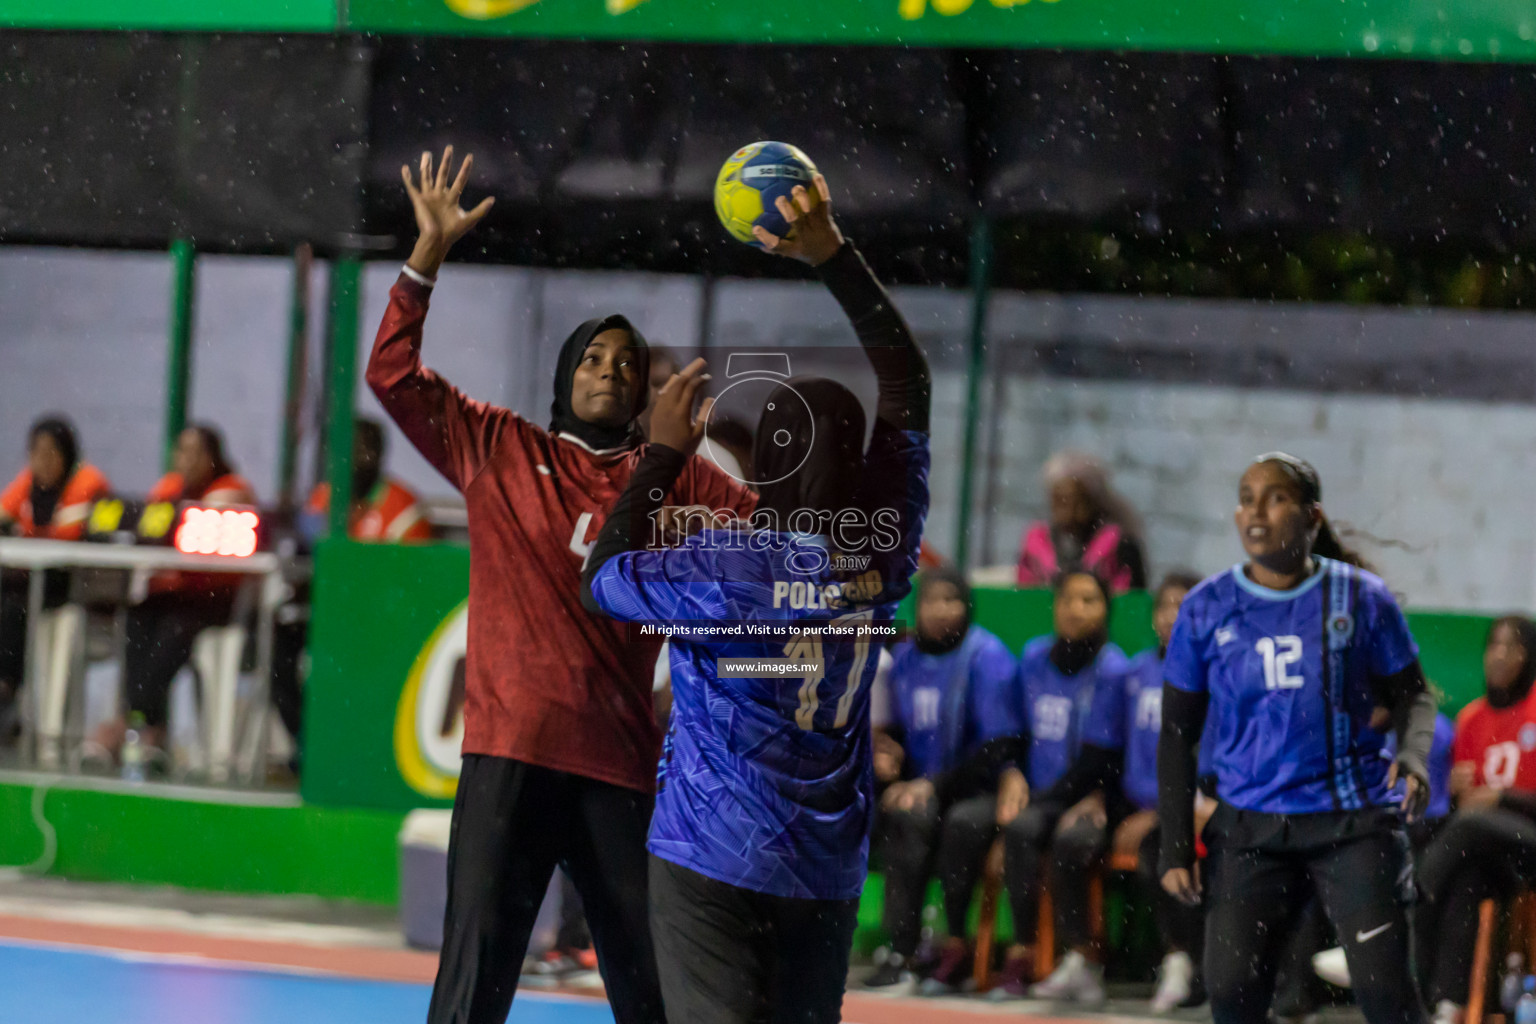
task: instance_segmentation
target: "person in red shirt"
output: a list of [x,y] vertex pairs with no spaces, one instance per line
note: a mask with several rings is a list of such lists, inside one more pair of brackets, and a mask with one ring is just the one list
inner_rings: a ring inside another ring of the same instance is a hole
[[[445,1024],[505,1021],[540,903],[556,865],[566,870],[582,896],[615,1018],[621,1024],[664,1020],[647,916],[646,842],[661,742],[650,701],[658,643],[632,637],[625,625],[585,611],[580,599],[580,572],[609,509],[632,475],[644,445],[636,419],[646,403],[649,352],[639,332],[621,315],[589,320],[574,331],[559,351],[549,431],[512,412],[468,397],[421,363],[422,328],[437,273],[451,246],[490,210],[490,198],[466,212],[459,204],[473,158],[450,179],[451,147],[434,172],[432,154],[423,153],[419,184],[401,168],[420,234],[383,317],[365,376],[376,397],[414,445],[465,496],[471,551],[463,754],[448,857],[448,898],[444,943],[427,1019]],[[756,499],[714,467],[693,457],[669,495],[670,505],[704,505],[730,516],[750,517]]]
[[[124,677],[129,716],[141,715],[144,721],[143,740],[155,758],[164,744],[170,686],[177,672],[188,661],[196,635],[207,627],[229,624],[241,578],[232,574],[167,572],[152,577],[147,598],[128,610]],[[148,503],[189,501],[207,507],[255,505],[253,488],[236,473],[225,456],[223,438],[217,428],[206,424],[189,426],[179,436],[173,456],[173,470],[157,482],[148,495]],[[115,756],[121,745],[127,724],[123,718],[104,723],[95,736],[98,743]]]
[[1490,631],[1484,651],[1486,694],[1467,705],[1457,717],[1451,787],[1457,810],[1424,850],[1419,862],[1418,885],[1426,899],[1416,920],[1417,957],[1436,1024],[1459,1024],[1468,994],[1480,902],[1489,898],[1508,900],[1523,885],[1536,881],[1536,687],[1536,624],[1524,616],[1512,615],[1496,620]]
[[[364,541],[413,542],[431,540],[432,529],[412,491],[403,484],[384,475],[385,437],[382,425],[376,420],[359,417],[354,421],[352,466],[353,474],[352,496],[348,522],[349,539]],[[322,517],[327,514],[330,502],[330,485],[321,482],[313,489],[305,511],[308,515]]]
[[[77,434],[68,420],[60,416],[48,416],[35,421],[28,432],[28,464],[0,494],[0,534],[76,541],[82,536],[92,503],[110,493],[110,484],[97,468],[80,460]],[[27,619],[28,573],[18,571],[6,574],[0,584],[0,716],[5,716],[23,679]],[[64,604],[68,596],[68,574],[50,570],[45,579],[44,607],[52,609]],[[0,733],[10,733],[11,726],[4,726]]]

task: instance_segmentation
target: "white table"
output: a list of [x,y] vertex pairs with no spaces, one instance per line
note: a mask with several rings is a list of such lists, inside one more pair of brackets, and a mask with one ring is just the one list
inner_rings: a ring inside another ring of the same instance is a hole
[[[211,572],[247,575],[256,583],[257,658],[256,683],[251,706],[257,717],[257,750],[246,775],[257,776],[264,772],[274,616],[284,597],[283,562],[276,554],[261,551],[245,557],[187,555],[169,547],[126,545],[27,538],[0,538],[0,569],[29,570],[26,659],[30,708],[35,708],[41,682],[35,632],[43,610],[45,571],[51,569],[123,569],[147,575],[162,571]],[[23,716],[23,748],[36,757],[36,744],[27,742],[36,736],[35,711]],[[233,765],[210,763],[210,777],[228,779]],[[235,613],[241,616],[244,593]]]

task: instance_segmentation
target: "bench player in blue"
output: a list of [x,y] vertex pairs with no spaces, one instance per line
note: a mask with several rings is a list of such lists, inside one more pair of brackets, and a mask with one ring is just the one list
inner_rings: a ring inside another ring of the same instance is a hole
[[[1410,937],[1404,902],[1412,894],[1403,818],[1416,819],[1429,795],[1427,765],[1436,712],[1403,614],[1381,579],[1337,557],[1344,554],[1322,512],[1319,476],[1309,463],[1279,452],[1261,456],[1243,473],[1235,518],[1248,561],[1204,582],[1185,598],[1167,653],[1159,765],[1163,887],[1188,904],[1202,900],[1202,882],[1194,870],[1196,754],[1203,730],[1215,730],[1208,747],[1220,805],[1203,833],[1209,853],[1203,891],[1207,917],[1205,979],[1216,1024],[1262,1024],[1270,1008],[1279,951],[1308,895],[1314,892],[1342,940],[1357,1000],[1369,1024],[1421,1024],[1426,1018],[1409,967]],[[1398,732],[1398,752],[1391,763],[1381,757],[1389,723]],[[1398,776],[1408,780],[1401,799],[1391,793]]]
[[[708,407],[693,417],[693,400],[703,380],[701,359],[672,379],[657,398],[649,448],[595,544],[584,578],[591,607],[630,622],[728,624],[777,630],[770,638],[672,638],[673,717],[663,755],[650,838],[651,921],[667,1014],[672,1024],[838,1020],[867,857],[874,798],[868,695],[878,654],[868,633],[857,639],[817,638],[807,627],[855,628],[890,622],[915,570],[928,497],[930,379],[926,362],[890,299],[831,219],[826,183],[818,175],[814,190],[795,189],[795,206],[779,203],[793,230],[785,239],[759,234],[767,249],[813,264],[852,322],[879,381],[875,423],[866,452],[864,410],[845,386],[826,379],[793,378],[770,393],[756,434],[753,474],[763,482],[752,529],[706,529],[672,550],[651,546],[652,523],[687,456],[702,437]],[[799,662],[791,676],[724,674],[724,658]]]

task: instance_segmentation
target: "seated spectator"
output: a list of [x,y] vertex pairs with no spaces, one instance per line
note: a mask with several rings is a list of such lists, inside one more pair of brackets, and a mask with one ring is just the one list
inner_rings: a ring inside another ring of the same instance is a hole
[[[157,574],[150,582],[147,598],[129,610],[126,629],[125,686],[129,717],[142,717],[141,739],[153,756],[159,757],[165,741],[169,691],[176,674],[189,659],[196,636],[205,628],[229,624],[241,579],[232,574],[171,572]],[[179,436],[173,458],[174,470],[158,480],[148,497],[149,503],[191,501],[206,507],[253,505],[256,500],[250,485],[236,473],[225,457],[222,436],[212,425],[188,426]],[[105,723],[96,733],[96,741],[115,757],[126,731],[127,721],[121,718]]]
[[[382,424],[374,419],[358,418],[353,424],[352,487],[348,520],[349,539],[365,541],[410,542],[430,540],[433,532],[414,494],[405,484],[383,475],[386,441]],[[330,484],[322,482],[313,489],[306,510],[306,532],[311,540],[323,534],[330,503]]]
[[[915,605],[915,637],[895,647],[888,677],[891,723],[874,734],[876,784],[882,787],[872,841],[884,863],[884,922],[891,941],[889,958],[865,984],[873,989],[915,984],[912,961],[918,947],[928,879],[933,875],[941,820],[949,809],[969,802],[981,816],[994,815],[995,772],[973,771],[973,760],[988,741],[1018,732],[1008,700],[1017,662],[999,638],[972,622],[973,607],[969,585],[958,569],[925,569],[918,578]],[[953,940],[963,949],[965,917],[963,907],[949,923]],[[975,880],[968,864],[960,872]]]
[[[1154,1014],[1199,1005],[1207,999],[1197,974],[1203,953],[1203,916],[1199,908],[1181,904],[1163,889],[1157,872],[1159,851],[1157,757],[1161,725],[1163,666],[1168,643],[1183,599],[1201,580],[1197,575],[1176,572],[1166,576],[1157,589],[1152,621],[1159,644],[1132,658],[1124,678],[1120,710],[1123,769],[1120,774],[1120,789],[1133,811],[1115,831],[1112,846],[1116,852],[1135,855],[1145,898],[1153,905],[1164,954],[1151,1007]],[[1112,752],[1096,757],[1087,745],[1074,770],[1088,772],[1083,784],[1092,785],[1093,761],[1113,758]]]
[[1098,459],[1076,452],[1061,452],[1047,462],[1043,472],[1050,499],[1050,520],[1029,525],[1022,539],[1016,579],[1020,586],[1046,586],[1061,573],[1084,569],[1104,580],[1114,594],[1147,586],[1140,520],[1130,505],[1110,484],[1108,471]]
[[[942,825],[938,863],[955,866],[942,871],[948,920],[963,923],[985,857],[1000,828],[1005,839],[1005,879],[1014,920],[1015,942],[1008,951],[997,991],[1000,995],[1022,996],[1032,976],[1042,858],[1050,849],[1059,873],[1062,864],[1096,860],[1107,846],[1110,812],[1101,793],[1067,804],[1056,784],[1066,777],[1085,741],[1108,747],[1119,723],[1103,720],[1093,699],[1099,686],[1120,687],[1127,660],[1107,638],[1109,589],[1091,573],[1077,570],[1057,579],[1053,604],[1054,633],[1028,642],[1009,699],[1024,732],[1013,740],[1012,752],[994,759],[1001,765],[995,803],[955,806]],[[1080,901],[1063,889],[1055,903],[1073,964],[1083,964],[1081,949],[1091,942],[1085,893]],[[931,995],[954,991],[965,979],[971,962],[962,943],[953,938],[923,990]],[[1085,987],[1096,981],[1102,997],[1102,975],[1078,966]]]
[[[92,503],[108,494],[111,487],[103,474],[92,465],[80,461],[76,431],[66,418],[50,415],[36,421],[28,431],[28,464],[0,494],[0,534],[68,540],[81,538]],[[0,721],[0,740],[7,739],[14,728],[8,713],[23,679],[28,606],[28,574],[23,571],[7,572],[0,584]],[[68,598],[68,575],[62,572],[48,572],[45,579],[44,607],[51,609],[62,605]]]
[[1427,1000],[1435,1007],[1435,1024],[1460,1024],[1467,1001],[1480,902],[1490,898],[1508,901],[1522,885],[1536,882],[1536,729],[1536,623],[1522,616],[1506,616],[1493,623],[1484,650],[1485,694],[1465,707],[1457,718],[1451,786],[1455,810],[1425,849],[1418,863],[1417,882],[1424,899],[1416,917],[1417,959]]

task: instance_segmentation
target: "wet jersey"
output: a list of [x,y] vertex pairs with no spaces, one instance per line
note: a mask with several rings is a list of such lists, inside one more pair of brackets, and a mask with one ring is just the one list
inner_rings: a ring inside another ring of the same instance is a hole
[[915,777],[932,777],[957,765],[989,739],[1017,734],[1021,725],[1008,700],[1017,666],[1015,657],[997,637],[980,626],[972,625],[960,645],[940,655],[921,652],[913,640],[904,641],[894,650],[889,680],[894,721],[902,728],[906,762]]
[[1122,745],[1121,703],[1117,694],[1127,662],[1122,650],[1107,642],[1092,663],[1074,675],[1063,674],[1049,658],[1057,638],[1047,635],[1028,642],[1022,655],[1015,688],[1017,707],[1021,708],[1030,740],[1025,773],[1032,791],[1043,792],[1063,776],[1075,761],[1084,742],[1114,750]]
[[[403,274],[394,285],[367,370],[367,379],[379,401],[422,455],[465,496],[471,556],[469,585],[463,752],[511,758],[649,793],[662,740],[653,715],[652,676],[660,639],[631,639],[625,626],[588,612],[580,602],[581,568],[588,551],[641,457],[641,448],[594,450],[575,437],[551,433],[511,411],[470,398],[422,363],[420,349],[431,290]],[[669,504],[700,504],[727,514],[751,515],[756,497],[711,465],[693,457],[674,486]]]
[[[795,634],[790,627],[892,623],[898,601],[909,592],[928,501],[929,437],[921,432],[899,431],[878,420],[866,457],[860,507],[897,510],[896,530],[852,579],[831,569],[825,539],[806,535],[707,529],[673,550],[629,551],[608,560],[593,577],[592,595],[609,615],[632,622],[740,629],[740,634],[700,639],[674,634],[670,640],[673,711],[657,782],[658,794],[648,845],[655,856],[740,888],[786,897],[842,900],[859,894],[867,869],[868,834],[874,801],[868,695],[878,659],[873,639],[836,641]],[[804,661],[812,668],[795,676],[723,676],[719,663],[726,658]],[[771,639],[754,639],[753,628],[774,628]]]
[[1389,765],[1380,755],[1387,737],[1368,726],[1376,701],[1371,682],[1407,670],[1419,655],[1401,609],[1379,577],[1341,562],[1317,557],[1315,574],[1290,591],[1273,591],[1248,580],[1241,565],[1203,582],[1184,599],[1163,670],[1167,684],[1189,692],[1210,694],[1206,725],[1219,800],[1237,808],[1275,814],[1299,814],[1386,806],[1393,801],[1384,784]]
[[1483,696],[1469,703],[1458,715],[1454,748],[1454,762],[1474,765],[1474,786],[1536,792],[1536,686],[1525,698],[1505,708],[1493,708]]

